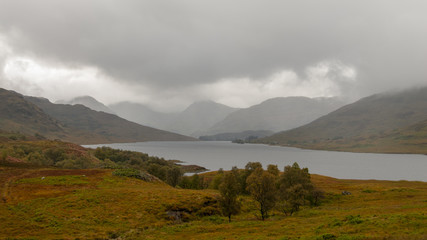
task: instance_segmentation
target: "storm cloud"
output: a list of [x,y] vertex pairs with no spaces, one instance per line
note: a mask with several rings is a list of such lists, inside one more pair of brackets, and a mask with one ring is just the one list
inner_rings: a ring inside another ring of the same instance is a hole
[[[8,55],[3,50],[3,64],[17,56],[39,62],[46,68],[67,69],[81,75],[93,71],[87,77],[88,81],[95,81],[101,90],[104,83],[112,88],[117,85],[129,91],[126,95],[132,100],[154,104],[159,94],[170,98],[172,102],[186,104],[192,101],[207,98],[239,106],[252,104],[244,100],[251,97],[237,91],[226,91],[224,85],[254,93],[254,99],[292,95],[322,96],[355,94],[363,96],[377,92],[427,83],[427,2],[421,0],[405,1],[376,0],[370,1],[324,0],[273,1],[251,0],[221,0],[209,1],[191,0],[169,1],[164,0],[136,1],[75,0],[71,1],[42,0],[36,1],[12,0],[1,0],[0,5],[0,40],[5,47],[10,48]],[[23,84],[30,76],[11,77],[9,63],[9,75],[3,73],[2,84],[6,85],[21,78]],[[97,93],[104,101],[111,102],[125,99],[114,99],[112,95]],[[45,86],[35,83],[41,90],[40,94],[47,91]],[[271,92],[265,86],[274,82]],[[319,65],[328,73],[322,75]]]

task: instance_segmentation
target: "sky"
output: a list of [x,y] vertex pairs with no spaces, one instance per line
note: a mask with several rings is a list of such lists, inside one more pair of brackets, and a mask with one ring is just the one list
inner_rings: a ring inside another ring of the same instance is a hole
[[18,0],[0,0],[0,87],[17,91],[26,95],[45,97],[53,101],[70,99],[78,96],[89,95],[106,104],[127,101],[142,103],[160,111],[179,111],[195,101],[211,100],[234,107],[247,107],[273,97],[299,96],[316,97],[341,97],[352,101],[376,93],[427,84],[427,1],[421,0],[358,0],[203,0],[119,0],[40,0],[36,1]]

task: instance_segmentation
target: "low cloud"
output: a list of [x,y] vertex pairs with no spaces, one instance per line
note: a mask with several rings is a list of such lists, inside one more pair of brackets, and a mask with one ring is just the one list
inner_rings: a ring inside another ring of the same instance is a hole
[[344,64],[338,61],[323,61],[313,66],[307,67],[303,76],[299,76],[294,70],[283,70],[261,79],[242,78],[234,79],[224,79],[214,83],[200,86],[198,89],[202,96],[207,96],[215,101],[228,105],[236,107],[247,107],[253,105],[270,98],[290,96],[323,97],[335,97],[352,98],[351,100],[358,96],[350,96],[349,91],[357,84],[357,76],[355,68]]
[[247,107],[261,102],[269,98],[289,96],[324,97],[343,96],[350,86],[355,84],[357,75],[354,67],[346,65],[338,61],[323,61],[313,66],[307,67],[302,77],[292,70],[282,70],[264,78],[255,79],[249,78],[226,78],[207,84],[199,84],[174,88],[157,88],[149,85],[124,83],[111,78],[95,67],[81,67],[69,68],[65,66],[53,66],[36,59],[15,56],[7,47],[3,46],[3,62],[1,87],[14,90],[26,95],[46,97],[52,101],[68,99],[84,95],[90,95],[107,104],[123,101],[140,102],[160,111],[176,111],[181,110],[195,101],[204,100],[211,100],[235,107]]

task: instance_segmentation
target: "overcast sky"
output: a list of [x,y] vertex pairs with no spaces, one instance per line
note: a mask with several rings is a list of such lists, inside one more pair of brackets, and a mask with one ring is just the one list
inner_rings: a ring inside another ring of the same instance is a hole
[[279,0],[133,0],[39,0],[35,1],[19,0],[0,0],[0,87],[15,90],[27,95],[44,96],[53,101],[84,95],[90,95],[107,104],[122,101],[140,102],[161,110],[180,110],[195,101],[208,99],[236,107],[246,107],[272,97],[301,95],[311,97],[341,96],[353,99],[388,90],[427,84],[427,1],[423,0],[351,0],[297,0],[293,1]]

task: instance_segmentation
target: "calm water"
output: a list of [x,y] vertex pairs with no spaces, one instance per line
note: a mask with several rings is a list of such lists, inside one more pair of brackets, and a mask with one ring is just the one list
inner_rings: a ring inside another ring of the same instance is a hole
[[107,146],[118,149],[137,151],[147,153],[154,156],[162,157],[166,159],[177,159],[185,162],[185,164],[194,164],[206,167],[211,170],[217,170],[221,168],[228,171],[233,165],[243,169],[247,162],[260,161],[264,167],[270,164],[276,164],[282,170],[285,165],[289,165],[296,161],[302,167],[308,167],[310,172],[337,178],[350,179],[371,179],[394,180],[412,180],[427,181],[427,155],[393,154],[383,154],[353,153],[307,150],[286,147],[272,146],[257,144],[234,144],[230,142],[206,142],[200,141],[198,142],[151,142],[93,145],[86,145],[85,147],[95,148],[99,146]]

